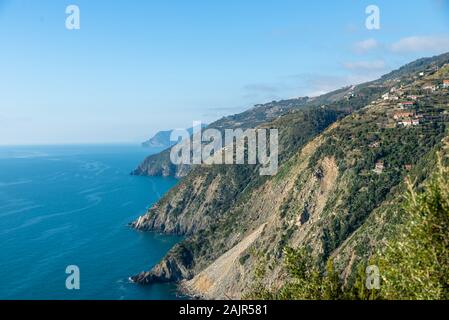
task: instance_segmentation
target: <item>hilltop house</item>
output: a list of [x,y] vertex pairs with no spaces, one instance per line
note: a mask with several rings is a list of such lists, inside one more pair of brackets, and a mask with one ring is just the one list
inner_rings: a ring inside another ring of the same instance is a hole
[[420,124],[420,120],[418,119],[407,119],[405,120],[400,121],[399,120],[398,125],[403,125],[405,127],[414,126],[418,126]]
[[374,141],[376,142],[371,142],[373,143],[369,144],[369,148],[376,148],[380,147],[380,141]]
[[411,126],[416,126],[420,125],[420,119],[423,118],[422,115],[417,115],[413,112],[409,111],[402,111],[394,114],[393,117],[397,122],[397,125],[401,125],[406,127]]
[[379,174],[383,172],[385,168],[385,164],[384,161],[378,161],[377,163],[376,161],[374,172],[378,173]]
[[436,91],[436,86],[432,84],[428,83],[426,84],[421,88],[424,90],[430,91],[432,92]]
[[393,118],[396,120],[398,120],[406,118],[411,118],[415,116],[415,113],[413,112],[403,111],[405,112],[398,112],[394,114]]
[[414,106],[415,106],[416,103],[413,101],[406,101],[408,102],[404,102],[400,103],[401,107],[404,108],[410,108]]
[[389,93],[384,93],[386,94],[382,95],[382,99],[385,100],[399,100],[399,97],[396,95],[392,95]]
[[443,80],[443,88],[449,88],[449,80]]

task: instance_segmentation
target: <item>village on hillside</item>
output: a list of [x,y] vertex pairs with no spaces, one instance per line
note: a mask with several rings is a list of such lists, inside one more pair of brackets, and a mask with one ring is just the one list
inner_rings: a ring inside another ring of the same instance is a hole
[[[426,131],[428,132],[434,130],[439,124],[449,122],[449,63],[441,67],[435,66],[431,66],[424,71],[402,78],[397,78],[388,80],[390,89],[378,99],[369,104],[366,108],[372,110],[376,116],[376,121],[379,129],[402,129],[415,130],[418,135]],[[371,170],[377,174],[382,174],[388,165],[384,160],[380,160],[375,163],[375,167]],[[382,141],[374,141],[369,144],[369,148],[374,149],[381,147]],[[405,164],[402,170],[409,171],[413,169],[412,164]],[[351,92],[346,98],[351,99]]]

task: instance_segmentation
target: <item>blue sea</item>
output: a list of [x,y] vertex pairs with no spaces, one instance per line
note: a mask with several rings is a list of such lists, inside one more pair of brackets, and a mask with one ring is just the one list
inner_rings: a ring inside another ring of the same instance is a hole
[[[126,225],[143,213],[177,183],[176,179],[155,177],[136,177],[129,174],[151,151],[138,146],[120,145],[115,146],[109,145],[91,146],[0,147],[0,299],[177,299],[174,285],[156,285],[144,287],[129,282],[128,277],[150,268],[160,260],[170,248],[181,239],[177,237],[135,231]],[[80,271],[80,290],[70,290],[66,289],[66,268],[70,265],[78,266]]]

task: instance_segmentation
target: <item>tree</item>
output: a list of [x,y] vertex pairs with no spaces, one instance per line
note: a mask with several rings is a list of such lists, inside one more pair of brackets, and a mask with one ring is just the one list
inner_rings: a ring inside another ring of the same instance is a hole
[[380,254],[380,264],[382,280],[381,294],[384,299],[416,299],[420,300],[449,299],[449,167],[443,165],[439,156],[437,171],[425,186],[423,193],[417,194],[409,182],[409,190],[403,212],[406,217],[406,222],[397,229],[397,236],[387,243],[385,251]]

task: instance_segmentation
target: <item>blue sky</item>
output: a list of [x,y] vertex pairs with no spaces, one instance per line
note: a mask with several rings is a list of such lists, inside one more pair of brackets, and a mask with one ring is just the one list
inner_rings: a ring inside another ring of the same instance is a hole
[[[417,58],[449,51],[449,0],[372,0],[368,1],[344,0],[335,1],[323,0],[306,1],[294,0],[167,0],[161,1],[115,0],[39,0],[0,0],[0,144],[46,144],[124,142],[139,142],[161,129],[189,127],[194,120],[210,122],[222,116],[239,112],[256,104],[277,99],[319,94],[346,85],[370,80]],[[365,7],[374,3],[380,8],[381,30],[366,30],[365,25]],[[65,29],[65,8],[71,4],[79,5],[81,15],[81,30]]]

